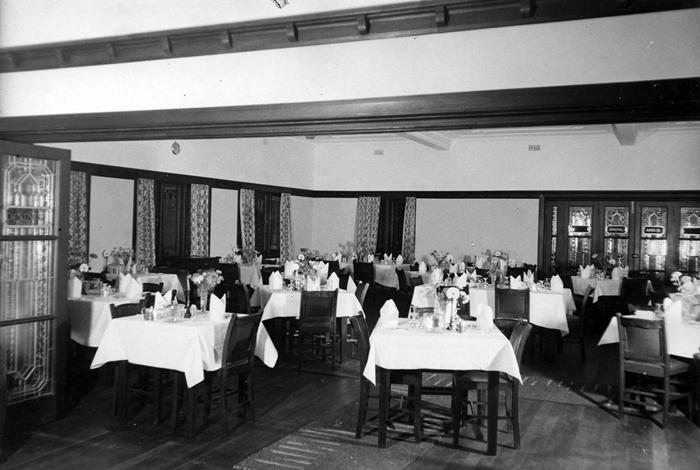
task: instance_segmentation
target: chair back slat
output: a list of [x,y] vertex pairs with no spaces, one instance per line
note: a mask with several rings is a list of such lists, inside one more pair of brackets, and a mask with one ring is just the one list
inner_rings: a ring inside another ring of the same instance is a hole
[[366,283],[370,283],[374,282],[374,264],[370,262],[353,261],[353,275],[356,281],[360,281]]
[[618,324],[620,344],[624,360],[628,360],[655,363],[661,365],[665,363],[668,358],[665,339],[665,328],[663,319],[650,319],[631,316],[623,316],[618,314]]
[[328,263],[328,275],[329,277],[332,273],[336,273],[336,275],[340,277],[341,272],[340,263],[338,260],[330,260],[325,262]]
[[402,291],[411,291],[413,287],[409,285],[408,281],[407,276],[403,268],[396,268],[395,270],[399,283],[399,289]]
[[241,314],[233,315],[228,326],[224,343],[222,362],[222,366],[234,364],[241,365],[253,360],[256,345],[257,331],[263,314],[259,313],[257,314]]
[[360,361],[360,373],[362,374],[367,363],[370,345],[369,344],[369,329],[365,318],[363,315],[351,316],[350,321],[357,337],[358,353]]
[[232,285],[240,280],[239,265],[236,263],[220,263],[219,268],[221,272],[223,279],[222,283],[230,284]]
[[338,289],[331,291],[302,291],[299,321],[299,325],[300,331],[305,334],[333,333],[335,324]]
[[647,304],[649,300],[649,294],[648,289],[649,281],[645,278],[624,278],[621,283],[620,292],[620,297],[623,304],[631,304],[640,305]]
[[529,289],[512,289],[495,287],[495,310],[494,314],[496,318],[522,318],[529,321],[530,317],[530,293]]
[[163,282],[157,283],[153,283],[145,282],[141,285],[143,285],[143,292],[152,292],[150,293],[162,292],[163,286]]
[[136,315],[141,313],[142,305],[141,303],[126,303],[118,305],[110,304],[111,319],[113,319]]
[[368,283],[363,283],[361,282],[357,287],[355,294],[362,308],[364,309],[364,304],[369,285]]
[[524,349],[528,338],[533,326],[527,320],[520,318],[494,318],[494,323],[499,329],[510,341],[518,363],[520,364]]

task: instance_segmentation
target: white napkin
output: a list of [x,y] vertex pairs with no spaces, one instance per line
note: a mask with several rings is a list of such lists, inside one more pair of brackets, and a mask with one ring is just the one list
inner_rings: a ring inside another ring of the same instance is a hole
[[459,288],[462,289],[467,286],[467,285],[469,281],[468,277],[466,273],[463,273],[457,277],[454,282],[454,285]]
[[625,278],[629,277],[629,266],[622,268],[620,268],[620,272],[621,278]]
[[563,282],[559,276],[560,275],[553,275],[550,281],[551,291],[554,292],[563,292]]
[[75,277],[71,277],[68,282],[68,298],[77,298],[81,297],[82,291],[82,282],[79,278]]
[[374,255],[372,254],[368,254],[367,257],[367,262],[374,262]]
[[425,262],[424,261],[420,261],[418,268],[419,275],[420,274],[425,274],[427,271],[427,267]]
[[389,299],[384,304],[380,309],[380,317],[378,323],[381,328],[398,328],[398,320],[399,314],[398,309],[395,304],[393,300]]
[[311,291],[316,291],[320,290],[320,284],[321,280],[320,277],[315,277],[317,278],[313,279],[307,276],[306,286],[306,290]]
[[473,281],[477,281],[478,277],[478,275],[476,271],[476,269],[475,268],[469,276],[470,280]]
[[125,292],[127,298],[140,298],[143,293],[143,287],[142,283],[137,280],[132,278],[128,274],[124,277],[129,278],[126,283],[127,285]]
[[339,279],[336,273],[334,272],[329,276],[328,277],[326,285],[326,286],[328,290],[335,290],[339,288]]
[[294,266],[293,262],[288,260],[289,261],[285,261],[284,268],[284,277],[286,278],[290,278],[293,276],[294,270]]
[[464,261],[460,261],[458,264],[457,271],[459,273],[465,273],[466,271],[466,266]]
[[346,287],[346,291],[353,294],[356,292],[357,288],[357,287],[351,276],[348,278],[348,282]]
[[391,263],[393,261],[393,257],[392,254],[384,254],[384,261],[388,263]]
[[242,256],[239,254],[235,254],[233,258],[234,259],[234,263],[241,264],[242,262]]
[[256,263],[260,265],[261,264],[262,264],[263,259],[262,254],[256,257]]
[[434,285],[438,284],[438,283],[442,282],[443,278],[443,272],[440,268],[436,268],[431,272],[430,277],[430,283]]
[[585,267],[586,268],[581,267],[581,277],[585,279],[589,279],[591,278],[595,268],[594,267],[593,265],[589,265]]
[[167,302],[163,295],[159,292],[154,293],[154,305],[153,305],[155,309],[159,309],[168,306],[170,303],[170,299],[169,299],[171,295],[170,290],[167,294],[168,298]]
[[619,280],[622,279],[622,275],[621,268],[617,267],[614,267],[611,274],[611,279],[615,280]]
[[477,308],[476,316],[477,318],[477,324],[478,328],[482,331],[490,331],[493,327],[493,323],[494,315],[493,311],[489,305],[485,304],[480,304]]
[[664,301],[665,312],[664,314],[665,320],[667,324],[678,324],[682,322],[682,303],[680,300],[673,302],[666,308],[668,304]]
[[523,289],[527,287],[525,283],[523,283],[520,276],[514,277],[510,276],[510,288],[513,289]]
[[527,272],[523,274],[523,282],[530,284],[534,283],[535,282],[534,278],[534,274],[531,269],[530,271],[529,268]]
[[452,274],[456,274],[457,272],[457,265],[453,263],[451,263],[449,269],[449,273]]
[[282,276],[279,271],[275,271],[270,274],[268,283],[270,290],[281,290],[284,286],[284,282]]
[[220,322],[225,321],[225,317],[226,295],[224,294],[220,300],[213,292],[210,296],[208,307],[209,311],[210,320],[214,322]]
[[126,293],[131,280],[133,279],[131,275],[129,274],[123,275],[125,274],[119,273],[119,277],[118,288],[120,293]]
[[399,265],[403,264],[404,260],[403,261],[403,256],[400,254],[396,256],[395,264]]

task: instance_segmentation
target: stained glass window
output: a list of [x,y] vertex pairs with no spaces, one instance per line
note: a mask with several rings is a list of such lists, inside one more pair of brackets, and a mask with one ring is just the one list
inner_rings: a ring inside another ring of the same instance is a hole
[[613,207],[605,206],[605,221],[604,244],[605,255],[606,259],[611,259],[615,260],[617,264],[627,265],[629,240],[630,211],[629,207]]
[[680,230],[679,253],[679,270],[686,273],[697,276],[700,270],[700,207],[681,207],[680,212]]
[[666,207],[641,207],[641,222],[640,226],[641,234],[641,269],[645,271],[665,271],[666,267],[667,241],[667,213],[668,211]]
[[2,163],[3,191],[2,230],[2,235],[54,235],[54,209],[56,162],[47,160],[10,155],[4,155]]
[[552,208],[551,219],[551,244],[550,265],[553,271],[556,271],[557,247],[558,223],[558,206],[554,205]]
[[568,250],[568,262],[569,266],[573,266],[586,265],[590,263],[591,251],[592,217],[593,207],[573,206],[569,208],[568,233],[569,237]]

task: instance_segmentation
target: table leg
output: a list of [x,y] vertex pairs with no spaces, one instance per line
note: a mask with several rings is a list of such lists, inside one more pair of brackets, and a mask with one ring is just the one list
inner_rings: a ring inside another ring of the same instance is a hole
[[378,429],[378,447],[382,448],[386,448],[386,424],[388,411],[390,380],[389,381],[390,374],[389,370],[376,366],[376,378],[379,398]]
[[497,445],[498,404],[499,386],[499,371],[488,371],[488,385],[487,408],[487,455],[496,455]]
[[344,350],[344,346],[347,340],[347,317],[339,317],[340,325],[340,332],[339,351],[340,363],[342,363],[343,359]]
[[127,373],[128,361],[119,361],[116,366],[117,367],[116,378],[114,386],[117,390],[116,411],[116,415],[121,422],[126,422],[128,414],[127,412],[128,402],[128,378]]

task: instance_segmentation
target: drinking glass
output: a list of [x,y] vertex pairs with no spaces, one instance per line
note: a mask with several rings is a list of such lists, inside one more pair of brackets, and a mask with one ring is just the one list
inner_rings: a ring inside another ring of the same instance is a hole
[[410,328],[415,328],[419,326],[419,321],[418,314],[415,309],[416,308],[412,305],[411,305],[409,310],[408,317],[408,323]]

